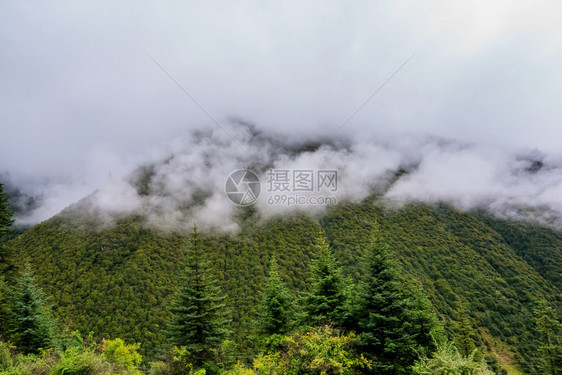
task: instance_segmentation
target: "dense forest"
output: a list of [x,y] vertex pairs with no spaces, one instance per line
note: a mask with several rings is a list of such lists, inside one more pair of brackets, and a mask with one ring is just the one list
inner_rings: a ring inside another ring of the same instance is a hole
[[238,219],[241,229],[235,233],[197,231],[196,226],[167,232],[149,227],[141,215],[121,217],[109,226],[96,213],[76,205],[18,235],[11,234],[12,215],[6,198],[0,189],[0,270],[0,374],[95,374],[99,373],[210,374],[562,374],[562,357],[560,314],[562,279],[562,232],[535,224],[502,219],[480,212],[460,212],[445,204],[431,206],[413,203],[398,209],[388,209],[373,196],[360,203],[340,203],[321,215],[300,213],[263,220],[251,208],[240,208]]

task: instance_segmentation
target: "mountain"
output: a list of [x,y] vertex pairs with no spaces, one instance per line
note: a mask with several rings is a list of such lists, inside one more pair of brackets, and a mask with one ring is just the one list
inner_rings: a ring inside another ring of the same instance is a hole
[[[252,346],[251,334],[260,290],[263,286],[270,257],[274,254],[278,260],[282,277],[295,296],[306,288],[313,244],[317,237],[325,236],[348,275],[356,279],[361,277],[360,266],[363,253],[377,225],[401,265],[403,277],[422,286],[437,310],[446,330],[453,334],[461,306],[466,306],[473,328],[473,337],[496,367],[511,370],[518,368],[527,373],[536,373],[538,338],[534,326],[533,307],[542,298],[559,307],[562,302],[562,232],[535,224],[498,218],[482,212],[462,212],[444,204],[431,205],[412,203],[399,208],[388,208],[375,197],[370,197],[359,203],[342,202],[317,215],[298,212],[263,219],[252,207],[237,209],[236,218],[239,230],[235,232],[205,231],[202,235],[202,243],[226,294],[228,307],[232,313],[234,338],[239,344],[241,359]],[[6,246],[17,263],[28,262],[36,272],[39,281],[52,302],[61,326],[69,330],[94,331],[97,337],[118,337],[141,343],[143,352],[153,359],[165,345],[164,326],[171,316],[167,310],[176,287],[190,228],[171,230],[155,229],[142,214],[123,215],[109,224],[91,211],[83,210],[79,203],[11,240]]]

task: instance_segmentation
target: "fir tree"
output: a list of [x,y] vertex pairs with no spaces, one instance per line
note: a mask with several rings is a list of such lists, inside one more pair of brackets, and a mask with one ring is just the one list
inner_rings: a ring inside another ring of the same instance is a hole
[[190,246],[188,250],[186,266],[181,277],[181,284],[174,303],[170,310],[175,316],[168,326],[168,334],[173,344],[185,348],[194,364],[200,365],[214,358],[217,349],[229,333],[228,326],[230,322],[224,303],[225,298],[202,253],[197,227],[194,227]]
[[472,337],[474,331],[472,325],[472,323],[468,314],[465,303],[462,303],[458,311],[458,316],[459,320],[456,324],[456,333],[457,335],[455,341],[456,345],[459,349],[462,355],[466,357],[470,355],[476,347],[475,343]]
[[537,330],[541,336],[541,344],[540,349],[542,356],[542,362],[541,369],[543,374],[554,375],[558,375],[562,374],[562,326],[558,318],[555,310],[544,301],[541,301],[535,311],[536,319],[536,326]]
[[444,329],[437,316],[435,309],[424,292],[419,285],[416,285],[409,294],[405,319],[407,321],[406,330],[409,334],[414,344],[414,348],[417,355],[429,355],[437,348],[435,344],[441,344],[445,341],[446,337]]
[[55,333],[55,322],[48,308],[43,294],[41,289],[37,287],[34,277],[30,270],[26,269],[18,279],[13,295],[14,306],[13,307],[13,325],[12,340],[18,348],[20,350],[25,353],[37,353],[40,348],[47,348],[52,345]]
[[308,323],[316,325],[342,325],[344,320],[346,300],[346,288],[342,274],[341,268],[337,266],[335,257],[323,237],[320,237],[316,246],[316,258],[313,263],[312,268],[311,287],[309,293],[305,296],[304,303],[304,309],[306,313],[306,319]]
[[358,303],[354,313],[364,352],[373,357],[373,368],[376,373],[393,374],[403,373],[410,366],[414,363],[416,357],[414,337],[408,332],[407,313],[408,307],[408,297],[401,289],[396,266],[389,256],[388,247],[377,231],[367,252],[364,278],[360,286]]
[[288,293],[280,276],[279,271],[279,266],[276,259],[273,257],[270,264],[269,276],[264,289],[261,295],[258,311],[258,332],[265,335],[282,334],[288,333],[293,324],[295,317],[295,313],[293,299]]

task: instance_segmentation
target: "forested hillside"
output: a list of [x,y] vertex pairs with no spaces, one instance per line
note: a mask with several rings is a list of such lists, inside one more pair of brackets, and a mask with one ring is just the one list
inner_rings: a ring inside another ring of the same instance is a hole
[[[265,284],[271,255],[278,259],[280,276],[294,297],[306,289],[315,242],[325,237],[343,268],[344,275],[356,281],[363,277],[361,263],[375,230],[380,229],[400,267],[400,277],[423,290],[435,307],[446,330],[453,338],[463,332],[478,346],[482,347],[489,362],[497,369],[513,370],[520,368],[526,373],[537,373],[539,339],[533,313],[539,300],[545,300],[555,307],[561,305],[562,233],[536,225],[497,219],[487,215],[460,212],[445,205],[434,206],[411,204],[399,209],[387,209],[373,198],[360,204],[343,203],[318,216],[300,213],[263,221],[250,209],[240,211],[240,231],[236,233],[202,232],[201,245],[208,257],[226,295],[226,304],[232,316],[233,339],[238,344],[236,357],[243,359],[255,344],[250,335],[254,332],[260,293]],[[105,225],[90,213],[82,212],[77,205],[34,227],[6,244],[9,260],[17,264],[29,263],[55,310],[60,326],[66,330],[94,331],[97,338],[124,338],[127,342],[141,342],[141,352],[149,358],[155,358],[166,346],[165,324],[172,318],[168,308],[176,291],[191,228],[181,232],[166,232],[148,227],[141,216],[122,217],[115,224]]]

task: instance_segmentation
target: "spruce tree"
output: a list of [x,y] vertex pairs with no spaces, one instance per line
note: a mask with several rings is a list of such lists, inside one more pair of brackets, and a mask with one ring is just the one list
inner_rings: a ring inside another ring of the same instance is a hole
[[541,343],[540,350],[542,359],[541,370],[543,374],[554,375],[558,375],[562,374],[562,325],[558,318],[555,310],[544,301],[541,301],[535,311],[536,319],[536,328],[541,337]]
[[405,373],[414,362],[416,358],[414,337],[408,330],[407,313],[409,306],[408,296],[402,291],[397,270],[397,266],[390,257],[388,247],[382,238],[379,232],[376,232],[366,254],[364,277],[359,288],[358,302],[354,313],[363,346],[363,351],[373,359],[373,369],[375,373],[394,374]]
[[316,252],[312,267],[311,287],[304,299],[304,307],[307,323],[315,325],[335,325],[342,326],[344,321],[346,298],[344,280],[341,269],[338,265],[334,255],[323,237],[320,237],[316,245]]
[[258,311],[258,332],[263,335],[284,334],[288,332],[292,328],[296,314],[295,313],[293,299],[287,291],[281,278],[279,272],[279,266],[276,259],[272,256],[268,279],[261,295]]
[[212,274],[208,263],[205,259],[201,246],[197,227],[194,228],[191,239],[191,243],[188,249],[186,264],[181,277],[181,283],[174,302],[170,309],[174,316],[172,320],[168,325],[168,334],[172,343],[187,350],[189,359],[196,365],[201,365],[215,358],[216,351],[229,333],[228,326],[230,322],[224,301],[225,297],[216,279]]
[[27,268],[18,279],[13,294],[13,331],[11,334],[12,340],[18,349],[25,353],[37,353],[40,348],[49,348],[53,343],[55,332],[55,322],[47,305],[42,291],[36,284],[35,279],[31,271]]

